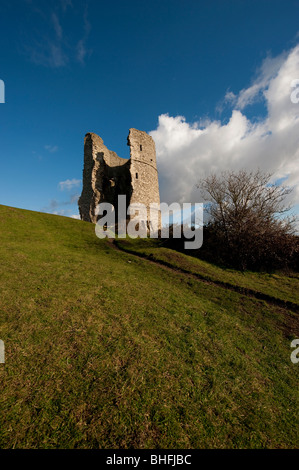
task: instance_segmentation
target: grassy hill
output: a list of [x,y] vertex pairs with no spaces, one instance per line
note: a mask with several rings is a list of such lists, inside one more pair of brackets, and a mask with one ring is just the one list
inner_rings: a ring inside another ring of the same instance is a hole
[[116,241],[117,246],[127,252],[141,256],[189,274],[204,280],[209,281],[240,292],[242,291],[260,298],[263,297],[267,300],[283,306],[289,306],[294,310],[299,312],[299,273],[291,272],[287,275],[281,272],[266,273],[264,272],[259,273],[247,271],[246,274],[242,272],[231,269],[224,269],[202,260],[191,256],[165,248],[160,240],[154,239],[127,239],[125,240],[120,239]]
[[[240,274],[213,266],[153,245],[149,242],[131,241],[120,251],[111,243],[96,238],[93,225],[72,219],[0,206],[0,338],[5,342],[6,364],[0,364],[0,447],[29,448],[228,448],[293,448],[299,445],[297,428],[299,366],[290,361],[290,341],[299,335],[298,313],[293,309],[235,291],[225,284],[241,285],[278,299],[298,303],[298,277],[277,275],[272,278],[252,273]],[[139,256],[122,250],[135,251]]]

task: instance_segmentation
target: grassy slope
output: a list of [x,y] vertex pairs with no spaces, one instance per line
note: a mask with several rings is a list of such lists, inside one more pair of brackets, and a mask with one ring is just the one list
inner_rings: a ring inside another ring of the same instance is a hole
[[298,447],[297,419],[299,366],[290,362],[290,341],[298,333],[298,315],[222,288],[207,284],[115,250],[107,242],[96,239],[93,225],[70,219],[0,206],[0,290],[0,338],[6,342],[6,365],[0,365],[1,394],[0,399],[0,447],[72,448],[77,447],[134,448],[267,447]]
[[299,273],[290,273],[287,275],[279,272],[271,273],[258,273],[248,271],[245,273],[231,269],[225,269],[196,258],[163,247],[159,241],[154,239],[139,239],[135,240],[126,238],[126,240],[118,240],[118,245],[124,249],[144,255],[154,260],[168,263],[174,267],[181,268],[193,274],[198,274],[211,281],[218,281],[236,286],[245,288],[268,295],[274,298],[285,301],[289,301],[299,306]]

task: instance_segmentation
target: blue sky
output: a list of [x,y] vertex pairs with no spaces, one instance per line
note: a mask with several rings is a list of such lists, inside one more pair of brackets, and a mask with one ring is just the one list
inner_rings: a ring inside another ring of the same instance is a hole
[[299,78],[299,1],[263,0],[192,1],[164,0],[118,0],[114,1],[90,0],[11,0],[0,5],[0,78],[5,82],[5,103],[0,105],[0,146],[1,168],[0,203],[5,205],[72,216],[78,214],[76,199],[81,191],[84,135],[88,132],[98,133],[109,148],[125,158],[130,157],[126,141],[130,126],[150,132],[156,142],[162,201],[196,201],[195,183],[206,172],[245,167],[269,170],[295,188],[294,204],[299,204],[299,134],[298,129],[299,105],[290,101],[291,81]]

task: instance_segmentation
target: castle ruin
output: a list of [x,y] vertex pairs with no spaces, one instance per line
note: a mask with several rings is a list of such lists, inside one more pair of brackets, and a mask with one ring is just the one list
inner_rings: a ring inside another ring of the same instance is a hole
[[[105,202],[114,205],[117,217],[118,209],[118,195],[126,195],[126,206],[134,204],[144,204],[147,209],[147,224],[149,228],[149,212],[150,204],[160,204],[158,177],[155,146],[153,139],[146,132],[131,128],[127,139],[130,149],[130,159],[122,159],[114,152],[109,150],[104,144],[102,139],[94,133],[86,133],[84,144],[83,190],[78,202],[81,220],[96,223],[98,219],[96,208],[98,204]],[[157,230],[161,227],[160,210],[159,212]],[[131,217],[127,216],[127,223]]]

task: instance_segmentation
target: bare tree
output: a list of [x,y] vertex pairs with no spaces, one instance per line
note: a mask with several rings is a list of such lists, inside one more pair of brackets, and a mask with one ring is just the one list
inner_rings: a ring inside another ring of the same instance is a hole
[[286,197],[290,194],[291,189],[279,185],[271,184],[271,173],[263,173],[259,170],[255,172],[248,172],[242,170],[238,172],[224,172],[219,176],[212,174],[196,186],[201,189],[204,199],[208,202],[207,207],[210,215],[209,230],[213,231],[214,237],[221,245],[222,252],[226,253],[226,257],[235,265],[242,269],[251,266],[272,265],[275,260],[280,262],[286,257],[292,256],[294,227],[294,219],[284,215],[291,208],[285,204]]

